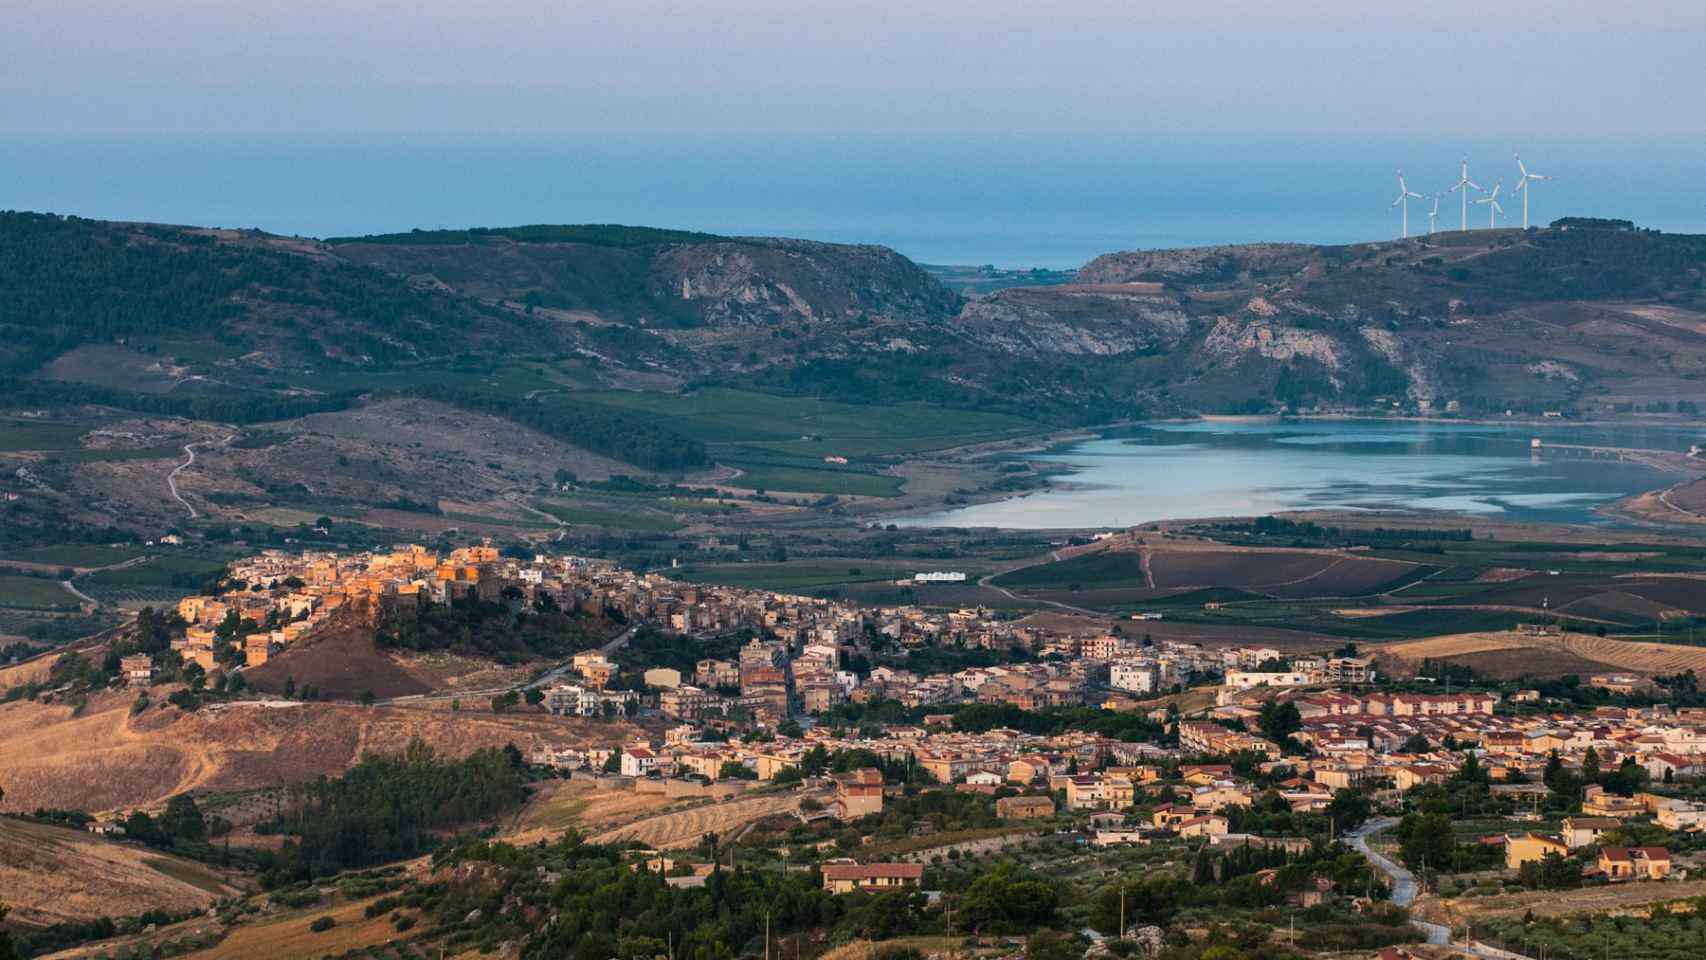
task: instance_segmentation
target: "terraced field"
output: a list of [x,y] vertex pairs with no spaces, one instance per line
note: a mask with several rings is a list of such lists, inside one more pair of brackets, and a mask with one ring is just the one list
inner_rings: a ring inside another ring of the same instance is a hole
[[1622,640],[1577,633],[1558,636],[1536,635],[1512,632],[1449,635],[1386,645],[1379,648],[1381,654],[1412,662],[1428,659],[1441,660],[1488,653],[1520,653],[1523,667],[1537,674],[1544,673],[1550,659],[1564,657],[1604,664],[1616,669],[1649,675],[1671,674],[1691,669],[1706,674],[1706,648]]
[[655,849],[665,849],[695,845],[707,832],[727,837],[740,828],[762,818],[779,814],[790,814],[797,810],[801,795],[791,792],[709,804],[646,818],[593,836],[589,839],[596,844],[631,840],[643,843]]

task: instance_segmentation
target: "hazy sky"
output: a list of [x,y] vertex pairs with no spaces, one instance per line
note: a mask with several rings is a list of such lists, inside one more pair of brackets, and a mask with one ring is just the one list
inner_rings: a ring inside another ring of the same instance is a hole
[[1402,4],[1346,0],[1064,0],[870,0],[860,3],[767,0],[586,2],[579,0],[7,0],[0,9],[0,135],[453,136],[620,132],[957,133],[1363,133],[1413,137],[1698,138],[1706,115],[1706,3],[1701,0],[1417,0]]

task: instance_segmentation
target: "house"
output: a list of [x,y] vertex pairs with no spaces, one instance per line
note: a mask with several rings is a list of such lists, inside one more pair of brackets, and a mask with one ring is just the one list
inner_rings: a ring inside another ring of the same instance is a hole
[[1188,805],[1165,805],[1155,808],[1151,813],[1151,820],[1154,827],[1161,829],[1176,829],[1178,825],[1197,816],[1195,808]]
[[1657,811],[1655,819],[1660,826],[1673,831],[1697,831],[1706,826],[1706,808],[1700,804],[1677,800],[1673,800]]
[[1104,829],[1095,831],[1092,842],[1097,846],[1103,847],[1116,845],[1131,844],[1147,845],[1150,841],[1155,832],[1136,828],[1122,828],[1118,829]]
[[636,746],[623,749],[620,761],[620,772],[623,776],[636,778],[649,776],[657,770],[658,758],[649,748]]
[[125,680],[132,683],[147,683],[152,679],[153,671],[152,659],[147,654],[137,654],[124,657],[120,660],[121,673]]
[[1638,879],[1661,880],[1669,875],[1671,868],[1669,851],[1662,847],[1606,847],[1601,849],[1598,867],[1608,880],[1615,881]]
[[1520,868],[1522,864],[1529,862],[1537,862],[1554,853],[1560,856],[1568,856],[1569,848],[1564,841],[1558,838],[1531,833],[1505,836],[1506,868],[1513,870]]
[[1229,825],[1226,818],[1216,815],[1189,818],[1178,823],[1176,829],[1181,838],[1212,838],[1216,836],[1223,836],[1229,832]]
[[910,863],[828,863],[821,866],[824,890],[833,894],[843,894],[857,890],[876,891],[906,887],[917,887],[921,880],[924,868],[922,864]]
[[682,677],[680,671],[672,668],[662,667],[655,667],[644,671],[643,680],[646,686],[656,688],[675,688],[682,685]]
[[1582,809],[1584,815],[1623,818],[1638,816],[1647,812],[1644,804],[1637,800],[1605,792],[1602,787],[1596,785],[1585,788]]
[[1007,778],[1008,782],[1022,786],[1027,785],[1041,778],[1047,778],[1057,769],[1064,770],[1067,764],[1062,758],[1052,755],[1036,754],[1022,757],[1009,762]]
[[1002,775],[994,772],[985,770],[977,770],[966,775],[963,782],[969,786],[988,787],[999,787],[1003,781]]
[[1003,819],[1030,819],[1052,817],[1055,812],[1054,799],[1044,796],[1018,796],[1001,798],[996,801],[996,814]]
[[883,774],[875,768],[863,768],[833,776],[836,787],[832,810],[839,819],[850,820],[869,815],[880,814],[883,808]]
[[1597,843],[1604,833],[1616,830],[1621,826],[1621,822],[1613,818],[1597,817],[1571,817],[1563,820],[1561,827],[1561,838],[1570,850]]
[[1104,777],[1092,774],[1068,777],[1065,782],[1066,802],[1067,808],[1072,810],[1101,809],[1107,804],[1104,788]]

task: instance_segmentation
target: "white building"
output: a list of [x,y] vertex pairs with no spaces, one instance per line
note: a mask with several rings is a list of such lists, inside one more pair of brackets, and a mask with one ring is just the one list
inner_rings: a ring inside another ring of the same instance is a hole
[[1259,686],[1280,687],[1302,686],[1311,683],[1309,674],[1294,672],[1274,672],[1228,671],[1225,675],[1226,684],[1235,689],[1247,689]]
[[623,776],[632,777],[645,777],[653,773],[657,768],[658,758],[649,748],[636,746],[624,749],[620,761],[620,771]]
[[967,579],[967,575],[963,572],[956,572],[938,571],[936,572],[918,572],[913,578],[915,583],[964,583]]
[[1110,686],[1116,689],[1137,693],[1153,693],[1157,689],[1158,675],[1157,666],[1151,662],[1136,660],[1116,660],[1110,666]]

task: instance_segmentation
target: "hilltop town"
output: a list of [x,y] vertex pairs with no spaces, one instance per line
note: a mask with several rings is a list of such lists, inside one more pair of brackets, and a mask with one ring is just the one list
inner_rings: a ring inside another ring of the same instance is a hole
[[[1625,788],[1706,774],[1706,708],[1653,704],[1574,709],[1533,689],[1427,690],[1389,680],[1353,648],[1297,656],[1259,645],[1216,648],[1144,637],[1141,622],[1014,620],[979,608],[940,613],[909,606],[874,608],[758,590],[683,583],[580,557],[506,558],[490,547],[463,547],[443,556],[412,545],[397,550],[347,555],[272,551],[232,564],[217,594],[185,597],[175,608],[182,627],[164,652],[123,657],[122,676],[139,685],[183,662],[233,673],[260,666],[332,624],[352,617],[380,628],[418,618],[434,606],[486,603],[610,615],[628,626],[619,638],[579,652],[518,688],[530,707],[563,717],[655,717],[652,738],[573,747],[537,738],[527,760],[540,768],[699,782],[793,783],[823,773],[825,756],[877,756],[964,792],[1019,791],[1002,809],[1053,816],[1055,809],[1117,813],[1094,832],[1097,844],[1227,837],[1240,811],[1258,808],[1269,795],[1296,813],[1323,814],[1347,791],[1390,805],[1416,789],[1448,784],[1472,763],[1490,783],[1489,796],[1531,813],[1550,800],[1556,771],[1619,770],[1629,783],[1584,785],[1556,845],[1529,830],[1490,837],[1506,850],[1509,868],[1580,847],[1582,823],[1610,832],[1624,819],[1640,818],[1666,830],[1693,833],[1706,825],[1706,804]],[[618,644],[642,629],[727,653],[695,658],[690,670],[626,658]],[[932,649],[999,655],[1002,662],[935,672],[874,663]],[[821,813],[849,821],[881,812],[883,793],[844,780]],[[1615,697],[1653,689],[1650,680],[1607,673],[1589,678],[1588,688]],[[1070,710],[1115,721],[1079,720],[1047,733],[1025,719]],[[1176,782],[1171,801],[1136,813],[1149,790]],[[1214,695],[1189,706],[1184,695],[1200,688]]]

